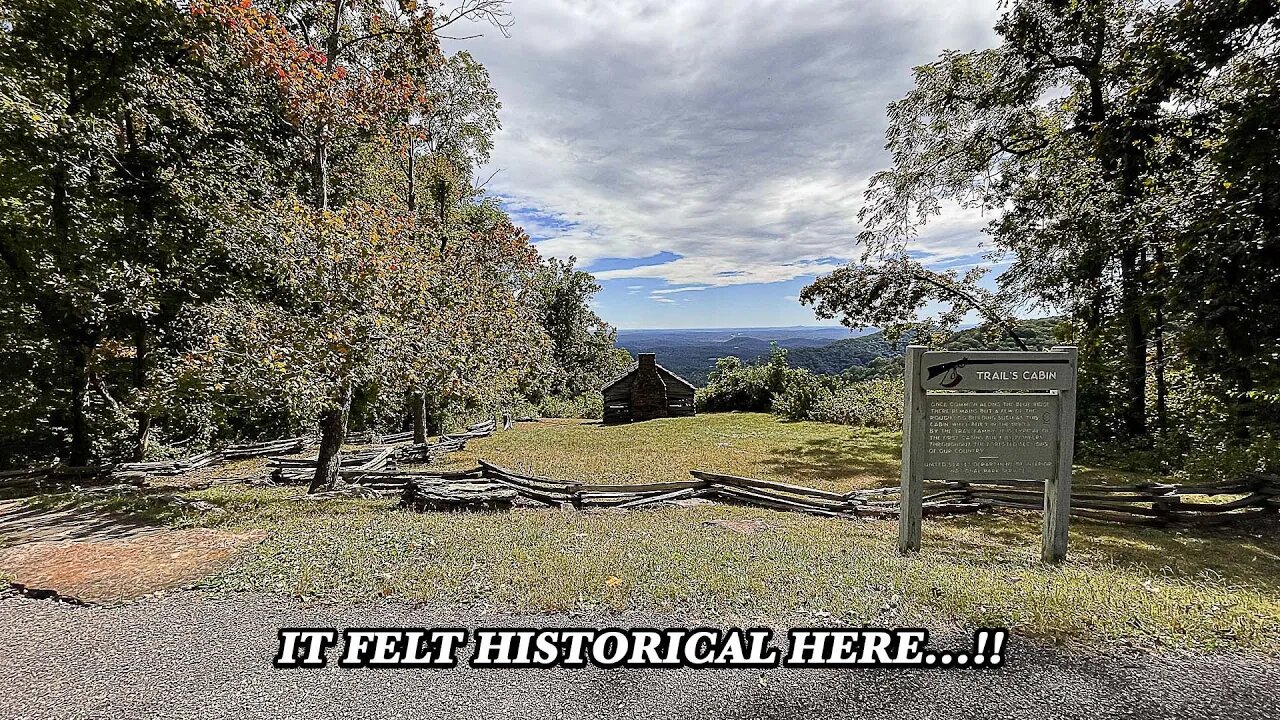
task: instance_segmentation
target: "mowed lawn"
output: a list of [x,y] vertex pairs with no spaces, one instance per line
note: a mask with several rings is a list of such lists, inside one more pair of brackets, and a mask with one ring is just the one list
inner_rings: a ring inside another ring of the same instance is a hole
[[[268,539],[211,582],[214,587],[350,601],[388,596],[495,611],[669,612],[717,621],[794,625],[840,621],[852,624],[1010,626],[1027,635],[1080,642],[1133,642],[1154,647],[1280,650],[1280,547],[1275,524],[1218,531],[1172,531],[1083,522],[1073,524],[1070,561],[1056,569],[1039,563],[1040,519],[1033,513],[1006,512],[926,520],[921,555],[904,559],[896,553],[896,522],[881,520],[838,520],[724,504],[628,511],[522,509],[506,514],[419,514],[397,510],[394,501],[306,501],[300,489],[226,486],[194,494],[223,507],[221,513],[187,521],[266,529]],[[717,414],[614,428],[572,420],[530,423],[469,444],[449,465],[468,466],[478,457],[521,471],[567,480],[617,482],[682,479],[692,467],[838,489],[881,486],[897,482],[899,441],[897,433],[812,423],[789,423],[761,414]]]
[[535,423],[517,423],[513,429],[471,442],[464,451],[449,455],[448,468],[472,467],[478,457],[513,470],[563,480],[590,483],[636,483],[690,479],[689,471],[695,469],[797,483],[824,489],[845,491],[897,483],[900,455],[900,433],[811,422],[784,422],[771,415],[758,413],[720,413],[605,427],[597,421],[569,420],[545,420]]
[[[902,558],[896,552],[896,521],[844,520],[720,504],[625,511],[605,510],[520,509],[502,514],[414,513],[396,509],[394,500],[307,500],[302,488],[228,485],[183,494],[218,505],[213,512],[176,511],[162,516],[171,524],[266,530],[266,539],[207,584],[226,591],[271,592],[327,601],[356,602],[389,596],[486,612],[523,611],[622,613],[632,610],[670,613],[710,622],[800,625],[836,622],[882,626],[1009,626],[1026,635],[1083,643],[1135,643],[1148,647],[1247,649],[1280,653],[1280,534],[1274,519],[1249,527],[1204,531],[1147,529],[1092,522],[1073,523],[1070,561],[1056,568],[1039,563],[1040,528],[1037,514],[1006,511],[925,520],[922,553]],[[897,433],[810,423],[787,423],[763,414],[719,414],[607,428],[578,421],[543,421],[473,442],[449,464],[467,467],[478,457],[523,471],[566,480],[617,482],[683,479],[691,467],[840,489],[889,485],[897,482],[899,441]]]

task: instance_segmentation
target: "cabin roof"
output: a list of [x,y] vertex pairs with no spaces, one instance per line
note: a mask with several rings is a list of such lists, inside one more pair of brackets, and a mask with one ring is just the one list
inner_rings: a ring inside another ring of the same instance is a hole
[[[601,392],[605,392],[631,375],[638,369],[639,365],[638,361],[632,363],[630,367],[623,373],[608,382],[601,388]],[[694,385],[668,369],[655,362],[656,369],[668,375],[686,386],[691,390],[696,390]]]

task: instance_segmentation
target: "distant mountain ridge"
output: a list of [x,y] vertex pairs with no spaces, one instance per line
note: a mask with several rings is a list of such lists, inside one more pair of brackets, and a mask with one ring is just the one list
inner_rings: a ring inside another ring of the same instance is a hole
[[[876,359],[901,357],[909,340],[890,343],[879,330],[852,331],[842,327],[814,326],[772,328],[680,329],[619,330],[616,345],[633,353],[654,352],[660,364],[698,386],[705,385],[718,357],[735,356],[749,364],[768,358],[774,343],[788,350],[789,365],[824,374],[839,374],[851,368],[870,366]],[[947,345],[950,350],[1012,350],[1018,347],[1007,335],[980,328],[961,330]],[[1062,321],[1059,317],[1019,321],[1018,333],[1030,349],[1043,349],[1053,344],[1053,328]]]
[[[658,363],[698,386],[705,384],[717,358],[735,355],[748,363],[768,357],[774,343],[791,351],[814,350],[828,346],[837,341],[856,339],[857,333],[846,328],[826,326],[799,326],[795,327],[700,329],[679,329],[673,330],[651,329],[619,330],[616,345],[632,353],[651,352],[658,354]],[[876,333],[873,328],[865,333]]]

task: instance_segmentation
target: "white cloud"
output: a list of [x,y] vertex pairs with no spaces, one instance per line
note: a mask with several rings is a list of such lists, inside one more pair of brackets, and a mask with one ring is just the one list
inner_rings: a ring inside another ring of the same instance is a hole
[[[491,169],[503,168],[488,187],[508,202],[545,255],[576,256],[583,267],[600,258],[645,258],[665,251],[682,257],[667,263],[595,273],[600,279],[655,278],[677,285],[715,286],[782,281],[833,269],[852,254],[866,179],[888,162],[882,147],[886,105],[911,87],[911,66],[933,60],[941,50],[988,46],[997,6],[994,0],[961,0],[940,6],[923,0],[894,3],[762,0],[685,2],[636,0],[541,0],[513,5],[516,23],[509,40],[494,32],[465,44],[490,70],[504,106]],[[950,208],[915,245],[935,260],[957,259],[974,253],[985,219]]]
[[686,286],[688,287],[665,288],[652,291],[652,294],[657,295],[663,295],[668,294],[689,292],[702,291],[709,289],[709,286]]

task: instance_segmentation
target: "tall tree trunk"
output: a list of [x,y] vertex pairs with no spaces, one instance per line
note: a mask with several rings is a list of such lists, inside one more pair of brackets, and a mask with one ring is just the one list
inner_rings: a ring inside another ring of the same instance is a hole
[[416,218],[417,205],[416,198],[416,172],[415,143],[411,134],[408,141],[407,161],[406,164],[407,186],[407,208],[411,218]]
[[[67,347],[71,366],[69,377],[70,402],[68,409],[68,424],[71,437],[67,463],[76,466],[88,465],[93,453],[88,418],[88,398],[90,383],[89,362],[96,342],[90,342],[90,334],[79,319],[54,313],[50,329],[71,330]],[[55,240],[61,248],[70,248],[72,231],[68,173],[67,168],[61,163],[57,163],[50,174],[51,189],[50,212]],[[72,74],[69,69],[68,85],[70,88]]]
[[1130,439],[1147,437],[1146,387],[1147,341],[1144,319],[1138,249],[1131,243],[1123,248],[1120,255],[1121,273],[1121,288],[1120,309],[1124,335],[1125,349],[1123,369],[1124,403],[1122,414],[1125,434]]
[[135,444],[132,450],[132,460],[139,462],[144,461],[148,447],[152,424],[152,416],[146,405],[146,400],[143,396],[147,383],[147,367],[150,360],[150,332],[145,320],[141,319],[135,333],[135,354],[133,370],[133,380],[137,396],[138,406],[134,414],[136,422]]
[[424,391],[424,407],[423,411],[424,421],[424,436],[441,436],[444,432],[444,417],[447,403],[441,399]]
[[427,427],[427,414],[426,395],[425,391],[420,390],[410,394],[411,409],[411,413],[413,424],[413,434],[414,442],[420,444],[426,442],[428,436]]
[[315,142],[314,155],[317,192],[316,203],[317,208],[321,210],[328,210],[329,204],[328,146],[322,137],[318,136]]
[[320,430],[321,434],[316,471],[309,488],[309,492],[316,492],[322,489],[332,488],[338,480],[341,460],[341,447],[346,436],[353,390],[351,378],[347,376],[342,380],[334,407],[323,412],[320,417]]
[[88,420],[87,404],[90,385],[89,360],[92,349],[83,343],[77,343],[71,349],[71,372],[69,380],[71,394],[69,412],[70,447],[67,464],[75,466],[87,466],[92,456],[92,445]]
[[1163,308],[1156,306],[1154,322],[1154,375],[1156,395],[1155,403],[1156,423],[1157,431],[1163,435],[1167,430],[1168,424],[1167,399],[1168,395],[1165,364],[1166,360],[1164,337],[1164,323]]

